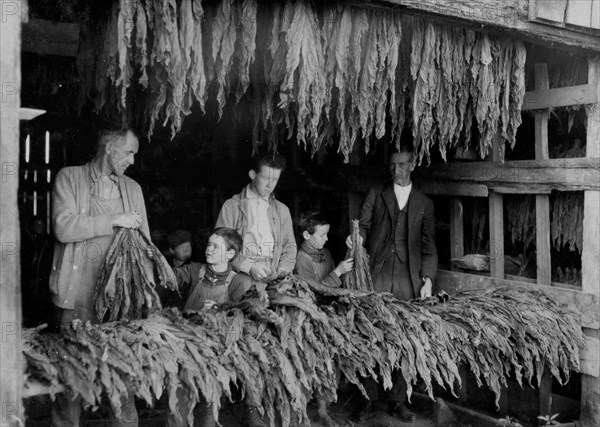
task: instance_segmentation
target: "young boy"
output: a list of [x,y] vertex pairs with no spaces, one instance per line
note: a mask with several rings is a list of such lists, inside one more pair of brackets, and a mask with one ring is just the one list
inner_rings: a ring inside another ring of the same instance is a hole
[[317,212],[310,212],[302,215],[299,225],[299,229],[302,234],[303,241],[298,251],[296,259],[295,271],[298,276],[325,284],[332,287],[338,287],[342,284],[340,277],[353,269],[353,260],[349,259],[342,261],[335,267],[333,259],[329,250],[324,246],[328,239],[328,234],[330,227],[329,223]]
[[[329,250],[324,246],[328,239],[328,234],[330,227],[329,222],[322,217],[318,212],[309,212],[301,216],[299,227],[302,234],[303,241],[298,251],[296,260],[295,269],[296,274],[301,277],[319,282],[328,286],[337,287],[341,286],[342,282],[340,277],[344,274],[351,271],[353,267],[353,259],[348,259],[341,261],[336,268],[333,259]],[[326,401],[319,395],[316,395],[318,416],[325,425],[330,426],[335,426],[337,425],[329,415],[327,411]],[[292,420],[293,425],[297,424],[296,420]]]
[[[252,279],[244,273],[237,273],[232,270],[230,263],[242,249],[243,243],[241,236],[233,229],[222,227],[215,229],[213,233],[209,238],[205,253],[206,257],[206,264],[193,262],[173,269],[177,279],[181,296],[184,302],[183,311],[197,311],[210,308],[217,304],[240,300],[242,296],[252,285]],[[211,406],[199,404],[195,411],[197,420],[195,425],[202,427],[214,427],[216,423]],[[245,422],[251,427],[266,427],[258,417],[255,407],[246,403]],[[167,421],[167,426],[172,427],[186,424],[177,421],[174,415],[170,414]],[[187,412],[184,399],[180,399],[180,414]]]
[[192,254],[192,237],[190,231],[179,229],[173,231],[168,235],[167,239],[169,247],[167,251],[167,255],[171,260],[172,267],[180,267],[188,263]]

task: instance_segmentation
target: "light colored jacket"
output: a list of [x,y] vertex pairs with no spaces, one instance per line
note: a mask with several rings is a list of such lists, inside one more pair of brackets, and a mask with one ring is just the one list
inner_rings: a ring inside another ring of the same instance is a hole
[[[293,229],[293,223],[289,209],[282,203],[278,201],[271,195],[269,199],[269,205],[267,212],[274,239],[273,257],[271,261],[271,269],[274,273],[280,268],[293,272],[295,266],[297,250]],[[243,188],[242,192],[225,201],[219,214],[215,227],[228,227],[234,229],[243,237],[250,227],[248,220],[249,216],[249,200],[247,196],[247,188]],[[232,263],[232,267],[236,270],[249,274],[250,269],[257,260],[250,257],[245,257],[242,250]]]
[[[52,210],[52,222],[56,240],[51,274],[49,280],[49,284],[54,304],[65,309],[73,309],[79,284],[85,281],[78,266],[83,262],[87,250],[93,250],[93,241],[95,237],[113,234],[112,221],[110,215],[94,216],[89,216],[90,202],[90,190],[92,186],[101,176],[91,162],[81,166],[67,167],[60,170],[56,176],[53,189]],[[142,190],[138,183],[125,175],[118,179],[125,212],[138,211],[142,219],[140,229],[150,240],[150,235]]]

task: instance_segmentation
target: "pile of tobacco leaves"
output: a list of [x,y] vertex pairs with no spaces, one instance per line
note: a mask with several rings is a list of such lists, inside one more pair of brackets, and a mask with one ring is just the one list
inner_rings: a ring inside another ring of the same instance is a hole
[[183,316],[173,309],[153,314],[147,319],[115,322],[98,325],[76,322],[60,335],[31,330],[25,332],[23,349],[27,365],[26,376],[54,385],[62,384],[82,396],[86,403],[95,408],[104,393],[118,409],[121,396],[130,392],[152,405],[164,392],[168,395],[169,410],[178,414],[177,390],[182,387],[191,412],[179,415],[191,425],[193,421],[191,410],[202,394],[218,413],[222,396],[231,398],[231,384],[237,384],[260,405],[259,409],[268,415],[271,425],[289,425],[290,410],[298,412],[307,426],[306,403],[317,391],[328,401],[336,401],[336,369],[362,390],[361,377],[371,376],[390,388],[392,369],[400,368],[409,385],[409,395],[415,382],[422,381],[432,397],[432,385],[436,383],[454,392],[460,385],[458,366],[463,363],[474,373],[479,384],[487,384],[498,397],[508,375],[514,375],[518,382],[538,383],[545,367],[561,382],[567,381],[571,370],[578,370],[583,337],[577,317],[540,292],[514,288],[503,288],[465,293],[450,297],[444,294],[424,300],[398,301],[391,295],[330,288],[291,276],[266,285],[259,285],[247,293],[241,302]]

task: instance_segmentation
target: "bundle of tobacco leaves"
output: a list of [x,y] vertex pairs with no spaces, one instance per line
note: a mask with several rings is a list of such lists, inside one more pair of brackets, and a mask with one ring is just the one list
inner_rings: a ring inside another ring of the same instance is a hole
[[342,279],[345,288],[350,289],[366,291],[373,291],[373,285],[370,271],[369,258],[367,252],[360,242],[360,237],[359,220],[352,220],[352,232],[351,232],[352,248],[347,255],[346,258],[353,258],[354,264],[352,271],[344,275]]
[[[579,350],[583,344],[583,335],[577,317],[541,292],[515,288],[499,288],[465,293],[452,297],[442,295],[419,301],[398,301],[391,295],[332,288],[291,276],[250,290],[240,302],[224,304],[218,309],[183,315],[173,309],[151,314],[148,319],[93,325],[76,321],[61,334],[25,333],[23,348],[29,377],[54,384],[60,383],[82,396],[87,405],[96,406],[104,392],[119,412],[120,396],[133,392],[151,405],[165,392],[168,396],[169,410],[193,425],[193,406],[204,396],[217,415],[222,395],[231,399],[231,384],[239,384],[245,396],[251,396],[272,425],[288,426],[291,411],[298,413],[307,426],[306,403],[316,391],[327,401],[336,401],[337,370],[364,392],[360,378],[371,376],[390,388],[393,369],[400,369],[409,384],[408,395],[417,381],[423,381],[431,397],[434,382],[453,391],[460,383],[458,366],[465,363],[475,375],[479,384],[487,384],[498,398],[508,375],[514,375],[520,384],[524,377],[532,386],[534,377],[539,381],[545,366],[561,382],[568,380],[570,372],[579,368]],[[179,414],[177,389],[184,389],[180,396],[187,401],[190,413]]]
[[[106,257],[99,274],[94,296],[96,313],[99,320],[103,321],[108,312],[110,321],[125,319],[138,319],[152,311],[162,310],[160,299],[155,289],[157,285],[174,291],[178,290],[177,280],[167,261],[161,253],[140,231],[135,229],[123,228],[116,235]],[[149,250],[152,256],[147,255]]]

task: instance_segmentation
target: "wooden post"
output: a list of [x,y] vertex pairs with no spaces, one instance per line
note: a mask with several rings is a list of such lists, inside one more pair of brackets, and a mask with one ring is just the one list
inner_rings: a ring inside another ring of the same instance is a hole
[[[453,198],[451,203],[450,222],[450,245],[451,243],[450,254],[451,258],[461,258],[464,254],[464,233],[463,210],[463,206],[461,198]],[[451,265],[451,270],[456,270],[456,268]]]
[[20,72],[21,24],[27,18],[26,1],[3,2],[0,12],[0,124],[0,160],[1,170],[0,193],[0,239],[2,263],[0,269],[0,327],[1,331],[0,354],[0,426],[12,426],[23,425],[24,419],[22,396],[23,365],[21,343],[21,330],[22,324],[20,278],[20,248],[19,217],[17,199],[19,180],[19,117],[21,77]]
[[[550,243],[550,215],[549,194],[539,194],[534,197],[536,197],[536,246],[537,268],[537,284],[551,285],[551,266]],[[535,156],[536,160],[549,159],[548,140],[548,111],[543,111],[535,114]],[[546,64],[535,64],[535,86],[536,90],[540,90],[549,89],[549,84]]]
[[[492,277],[497,278],[504,278],[504,236],[503,213],[503,198],[502,194],[495,191],[490,191],[489,198],[489,214],[490,248],[490,272]],[[491,156],[491,161],[500,161],[503,156],[503,141],[501,136],[497,134],[494,138]]]
[[[600,298],[600,270],[598,264],[600,257],[600,223],[598,219],[598,212],[600,212],[600,191],[584,191],[584,200],[583,238],[582,259],[582,290]],[[600,426],[600,372],[594,376],[581,374],[582,393],[581,398],[581,422],[583,426]],[[600,104],[596,104],[594,108],[588,112],[587,126],[586,157],[600,157]],[[600,98],[600,56],[596,56],[589,59],[589,67],[588,84],[594,86]],[[584,328],[584,333],[588,336],[598,339],[600,335],[598,330]]]

